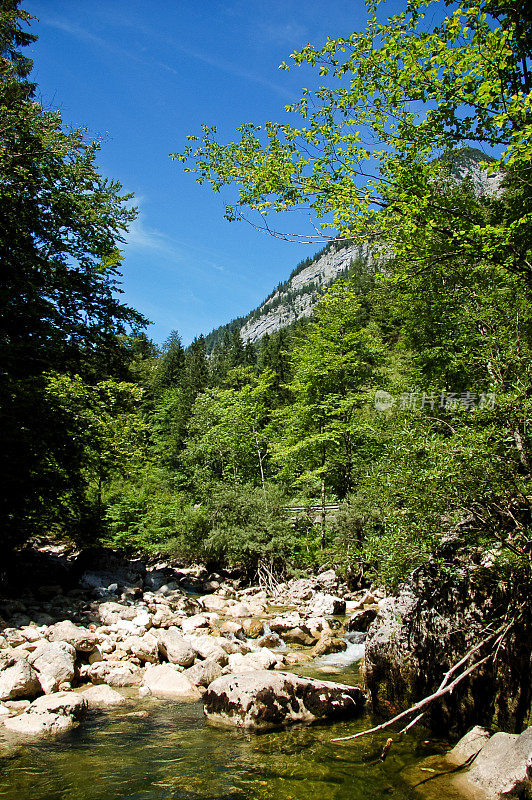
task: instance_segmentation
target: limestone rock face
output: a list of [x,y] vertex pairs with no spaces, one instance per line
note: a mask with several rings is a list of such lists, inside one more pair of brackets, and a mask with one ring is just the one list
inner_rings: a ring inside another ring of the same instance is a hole
[[340,719],[354,717],[361,713],[366,699],[361,688],[303,678],[289,673],[260,670],[254,672],[221,677],[210,684],[204,697],[204,710],[208,720],[214,723],[263,731],[300,722],[310,722],[320,719]]
[[10,659],[3,662],[7,665],[0,672],[0,700],[15,700],[21,698],[33,698],[42,691],[36,671],[26,659]]
[[179,672],[171,664],[164,664],[160,665],[149,665],[146,669],[139,691],[140,696],[151,695],[159,698],[190,702],[198,701],[201,697],[201,693],[196,687],[184,674]]

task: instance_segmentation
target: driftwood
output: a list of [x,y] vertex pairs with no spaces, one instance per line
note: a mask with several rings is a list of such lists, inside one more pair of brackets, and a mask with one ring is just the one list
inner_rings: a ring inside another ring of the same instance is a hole
[[[511,623],[490,634],[469,650],[462,659],[452,666],[445,674],[437,690],[424,698],[409,708],[383,723],[372,728],[349,736],[336,738],[330,741],[335,742],[345,741],[358,738],[387,729],[397,723],[405,720],[413,714],[416,714],[415,718],[408,723],[400,732],[400,735],[408,731],[423,717],[425,708],[438,699],[452,692],[459,683],[475,670],[492,658],[497,653],[501,643],[511,627]],[[449,683],[450,678],[468,662],[471,657],[493,639],[492,649],[489,654],[476,661],[464,670]]]

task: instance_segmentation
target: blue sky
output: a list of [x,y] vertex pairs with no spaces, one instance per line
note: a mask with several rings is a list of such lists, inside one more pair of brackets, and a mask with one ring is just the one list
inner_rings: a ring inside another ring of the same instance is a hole
[[31,26],[40,39],[30,50],[34,61],[33,79],[39,83],[39,98],[45,108],[61,110],[65,125],[86,126],[90,136],[103,138],[99,161],[103,174],[118,180],[133,194],[140,213],[130,232],[125,250],[123,289],[125,301],[141,311],[154,323],[147,332],[159,344],[176,328],[188,345],[192,338],[251,310],[303,259],[317,251],[317,246],[295,244],[268,237],[247,224],[224,221],[224,197],[198,185],[168,154],[183,149],[188,133],[198,133],[201,123],[216,124],[222,140],[230,139],[239,123],[287,119],[283,106],[299,97],[301,87],[312,85],[313,75],[303,70],[280,71],[278,65],[306,42],[320,43],[328,36],[346,35],[364,25],[365,11],[363,0],[195,0],[23,0],[23,7],[40,19]]

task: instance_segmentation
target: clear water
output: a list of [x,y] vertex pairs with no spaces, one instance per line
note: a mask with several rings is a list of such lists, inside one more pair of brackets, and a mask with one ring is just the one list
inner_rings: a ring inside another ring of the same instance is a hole
[[[258,735],[239,730],[214,728],[205,722],[201,703],[183,704],[150,700],[133,700],[128,705],[109,711],[92,712],[79,728],[63,736],[16,748],[6,755],[0,733],[0,799],[7,800],[377,800],[390,797],[401,800],[417,797],[405,776],[426,756],[442,751],[444,743],[428,739],[422,730],[395,742],[385,763],[376,762],[389,732],[343,744],[330,742],[334,737],[348,735],[371,725],[370,717],[349,722],[292,727],[284,730]],[[348,662],[347,651],[298,668],[301,673],[354,683],[358,680],[358,665]],[[422,797],[451,797],[441,788],[427,784]],[[350,657],[359,656],[361,645],[351,645]]]

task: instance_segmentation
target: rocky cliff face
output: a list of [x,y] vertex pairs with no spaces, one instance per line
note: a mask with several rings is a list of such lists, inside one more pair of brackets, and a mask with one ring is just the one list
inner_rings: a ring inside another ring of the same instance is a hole
[[314,261],[291,278],[264,303],[258,308],[258,318],[248,320],[241,329],[242,340],[254,343],[261,339],[266,333],[271,334],[302,318],[312,316],[318,289],[330,285],[338,278],[347,273],[353,264],[361,260],[372,260],[367,245],[349,244],[339,249],[327,249],[316,257]]
[[[335,280],[348,274],[351,269],[356,270],[358,265],[374,266],[383,258],[365,243],[348,243],[344,245],[339,241],[332,241],[310,261],[295,269],[287,281],[282,284],[256,309],[247,315],[213,332],[206,337],[208,348],[211,339],[216,339],[225,328],[232,330],[239,328],[243,341],[257,342],[266,334],[270,335],[313,313],[319,289],[331,285]],[[490,175],[479,164],[489,158],[476,149],[464,148],[447,159],[452,178],[459,183],[469,178],[477,195],[495,195],[500,191],[501,179],[500,174]]]

